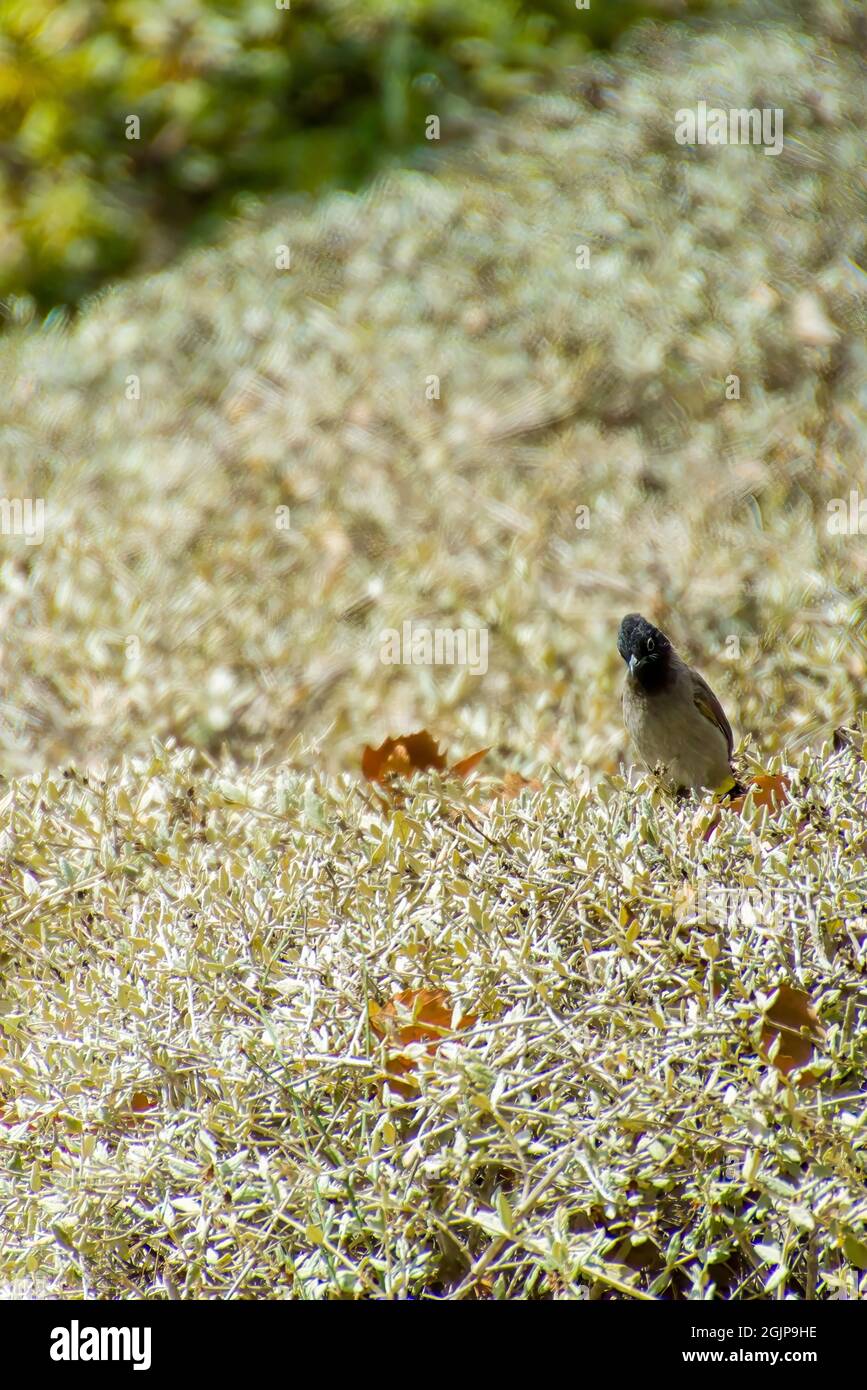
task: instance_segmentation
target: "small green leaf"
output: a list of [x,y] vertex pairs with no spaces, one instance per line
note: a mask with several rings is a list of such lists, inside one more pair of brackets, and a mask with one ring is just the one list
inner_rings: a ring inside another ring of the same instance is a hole
[[843,1250],[847,1260],[856,1267],[863,1270],[867,1269],[867,1244],[850,1234],[843,1239]]
[[496,1198],[496,1207],[499,1218],[503,1227],[510,1235],[514,1233],[514,1221],[512,1212],[508,1202],[504,1194],[499,1192]]

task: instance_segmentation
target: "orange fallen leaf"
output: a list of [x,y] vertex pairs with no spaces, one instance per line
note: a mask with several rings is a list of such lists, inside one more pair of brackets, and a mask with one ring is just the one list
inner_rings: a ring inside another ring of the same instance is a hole
[[369,781],[386,784],[395,776],[408,777],[417,772],[432,769],[440,772],[449,771],[454,776],[465,777],[476,767],[490,750],[484,747],[456,763],[449,770],[445,754],[441,752],[436,741],[426,729],[416,733],[385,739],[378,749],[365,745],[362,756],[362,772]]
[[158,1102],[153,1096],[141,1091],[137,1091],[133,1093],[131,1100],[131,1108],[134,1113],[144,1113],[157,1107]]
[[[808,1064],[812,1058],[815,1045],[820,1044],[825,1032],[808,993],[783,983],[778,988],[770,1003],[764,1011],[761,1035],[761,1048],[767,1054],[777,1037],[781,1038],[779,1049],[772,1064],[785,1075]],[[815,1079],[806,1074],[802,1079],[808,1083]]]
[[766,807],[773,813],[788,801],[788,792],[791,786],[791,780],[783,774],[761,774],[747,779],[747,790],[744,794],[718,803],[703,836],[705,842],[711,838],[720,822],[721,809],[741,813],[746,803],[747,795],[752,794],[753,804],[757,807]]
[[[368,1013],[371,1027],[376,1034],[387,1043],[387,1070],[391,1076],[398,1078],[417,1067],[419,1058],[402,1050],[413,1044],[423,1042],[425,1054],[433,1056],[442,1041],[453,1035],[452,1020],[453,1008],[446,993],[441,990],[409,989],[394,996],[384,1007],[369,1000]],[[417,1087],[397,1080],[393,1084],[400,1094],[411,1096],[416,1094]],[[478,1019],[475,1015],[464,1015],[459,1019],[458,1028],[464,1030],[473,1027]]]
[[782,774],[767,774],[752,777],[747,784],[747,793],[724,803],[729,809],[739,812],[743,810],[748,794],[752,794],[753,801],[756,807],[767,806],[772,812],[788,802],[788,794],[791,784],[790,779]]
[[468,776],[482,760],[490,750],[489,747],[485,747],[466,757],[453,765],[449,770],[452,775],[460,778],[464,778]]
[[510,772],[504,775],[502,786],[496,794],[496,799],[501,799],[505,801],[515,799],[523,789],[528,788],[535,792],[542,790],[542,784],[535,778],[528,779],[516,772]]
[[439,750],[437,743],[425,729],[417,733],[385,739],[378,749],[365,746],[362,756],[362,772],[369,781],[385,783],[394,776],[407,776],[416,771],[422,771],[431,768],[441,771],[447,767],[447,760]]

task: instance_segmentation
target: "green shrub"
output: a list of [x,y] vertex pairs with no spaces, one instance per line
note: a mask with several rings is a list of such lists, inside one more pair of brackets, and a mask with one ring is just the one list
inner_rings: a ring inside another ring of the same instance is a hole
[[[443,118],[445,140],[468,108],[505,106],[581,56],[589,44],[607,44],[639,15],[665,7],[619,2],[578,12],[571,0],[475,0],[471,8],[451,0],[300,0],[285,10],[269,0],[32,0],[0,0],[0,295],[28,293],[42,307],[78,301],[85,293],[132,267],[162,264],[184,241],[212,241],[224,220],[246,210],[251,194],[357,185],[379,166],[424,140],[424,117],[433,110]],[[130,116],[140,119],[139,138],[127,138]]]

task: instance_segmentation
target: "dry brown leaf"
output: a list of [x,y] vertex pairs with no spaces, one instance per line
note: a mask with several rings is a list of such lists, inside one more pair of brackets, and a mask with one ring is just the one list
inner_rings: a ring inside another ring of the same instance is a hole
[[[392,1077],[399,1078],[418,1066],[418,1056],[407,1055],[403,1050],[413,1043],[425,1043],[425,1053],[432,1056],[442,1041],[453,1034],[452,1021],[453,1006],[444,990],[410,989],[396,995],[384,1006],[379,1006],[374,1000],[369,1002],[368,1011],[371,1028],[387,1045],[387,1070]],[[417,1086],[395,1080],[392,1084],[400,1094],[411,1097],[417,1093]],[[461,1016],[458,1028],[463,1030],[473,1027],[478,1019],[474,1015]]]
[[157,1107],[158,1102],[154,1097],[142,1091],[135,1091],[132,1096],[130,1106],[131,1110],[136,1113],[144,1113]]
[[756,807],[767,806],[772,812],[788,802],[788,794],[791,784],[790,779],[782,774],[753,776],[747,784],[747,793],[722,804],[739,813],[743,809],[748,793],[752,794],[753,801]]
[[[808,994],[783,983],[778,988],[771,1002],[764,1012],[761,1036],[761,1048],[767,1054],[776,1038],[780,1038],[779,1049],[772,1064],[785,1075],[808,1064],[813,1057],[814,1045],[822,1041],[824,1030]],[[807,1074],[801,1079],[807,1083],[815,1079]]]
[[535,792],[542,791],[542,784],[535,778],[528,779],[516,772],[510,772],[505,774],[501,788],[497,791],[495,799],[500,799],[506,801],[514,799],[519,795],[523,789],[528,788]]
[[362,772],[369,781],[387,784],[390,779],[396,776],[408,777],[415,772],[433,768],[439,772],[447,768],[447,760],[440,751],[437,743],[425,729],[414,734],[404,735],[394,738],[386,738],[379,748],[364,747],[362,758]]
[[418,772],[432,769],[461,778],[467,777],[478,765],[490,750],[487,746],[460,760],[449,768],[445,754],[441,752],[436,741],[426,729],[415,733],[387,739],[376,749],[365,746],[362,756],[362,772],[369,781],[387,784],[395,777],[407,778]]
[[722,809],[741,813],[751,792],[755,807],[765,806],[773,813],[788,801],[788,794],[791,784],[790,779],[782,774],[763,774],[749,778],[746,784],[748,790],[742,795],[718,803],[703,836],[705,842],[709,841],[720,822]]
[[467,777],[483,759],[490,750],[490,747],[485,747],[466,757],[453,765],[449,770],[451,775],[461,778]]

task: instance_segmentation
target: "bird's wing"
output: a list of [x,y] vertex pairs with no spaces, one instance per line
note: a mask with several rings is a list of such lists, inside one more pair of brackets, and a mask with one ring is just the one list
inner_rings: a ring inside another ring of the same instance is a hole
[[706,681],[696,672],[692,670],[694,703],[701,714],[719,728],[726,740],[729,760],[731,760],[733,749],[733,732],[719,701]]

